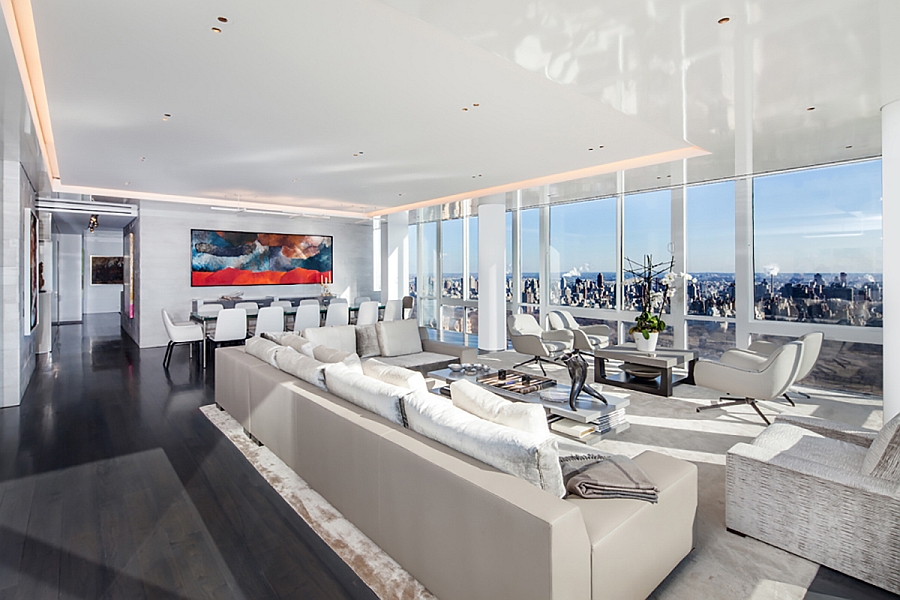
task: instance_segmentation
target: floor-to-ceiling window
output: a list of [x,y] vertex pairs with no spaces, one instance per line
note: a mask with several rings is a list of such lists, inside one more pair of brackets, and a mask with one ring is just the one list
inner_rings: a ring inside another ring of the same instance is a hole
[[415,298],[417,295],[418,257],[418,224],[409,225],[408,234],[408,263],[409,279],[408,290],[409,295]]
[[882,320],[881,161],[864,162],[758,177],[753,181],[755,302],[755,318],[761,320],[793,321],[880,328]]
[[626,273],[623,277],[623,310],[644,311],[644,292],[642,282],[627,271],[638,270],[649,259],[653,265],[668,264],[672,257],[674,249],[671,242],[671,194],[668,189],[650,192],[625,195],[624,203],[624,261],[623,268]]
[[420,224],[421,245],[420,258],[421,262],[420,267],[419,295],[418,301],[419,323],[431,328],[438,328],[438,299],[440,290],[437,278],[440,272],[439,259],[438,223],[433,221]]

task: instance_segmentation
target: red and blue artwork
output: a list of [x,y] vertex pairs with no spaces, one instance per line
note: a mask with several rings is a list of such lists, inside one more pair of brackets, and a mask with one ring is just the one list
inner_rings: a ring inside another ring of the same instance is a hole
[[191,251],[192,287],[212,286],[310,284],[331,283],[333,278],[333,236],[198,230],[191,230]]

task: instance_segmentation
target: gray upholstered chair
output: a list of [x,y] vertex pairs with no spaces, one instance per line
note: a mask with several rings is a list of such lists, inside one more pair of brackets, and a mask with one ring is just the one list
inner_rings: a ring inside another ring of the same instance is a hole
[[611,333],[611,329],[606,325],[601,324],[585,326],[580,326],[569,311],[559,310],[548,313],[548,326],[551,331],[567,330],[572,331],[574,338],[574,347],[576,351],[591,354],[593,350],[609,346]]
[[730,396],[720,398],[720,403],[698,407],[697,412],[710,409],[745,404],[752,406],[766,424],[771,423],[757,405],[757,401],[774,399],[783,395],[794,381],[802,360],[803,345],[799,342],[791,342],[776,349],[771,355],[759,363],[756,356],[751,359],[725,351],[719,361],[699,359],[694,368],[694,380],[697,385],[729,394]]
[[[820,353],[824,339],[824,332],[812,332],[799,337],[795,340],[804,346],[800,364],[794,382],[797,383],[809,375],[816,363]],[[747,362],[760,364],[782,345],[762,340],[758,340],[751,343],[747,350],[735,349],[728,350],[723,356],[730,355],[728,360],[732,360],[739,365]],[[785,390],[783,396],[792,406],[796,405]],[[811,396],[802,392],[793,392],[807,398]]]
[[895,416],[878,432],[806,416],[782,415],[751,443],[740,443],[731,448],[726,455],[726,526],[731,530],[754,538],[895,593],[900,593],[900,427],[900,415]]
[[555,331],[544,331],[531,314],[514,314],[507,317],[507,326],[513,348],[515,352],[532,356],[533,357],[516,365],[512,368],[515,368],[536,362],[546,376],[543,362],[556,362],[557,358],[574,347],[574,334],[569,330]]

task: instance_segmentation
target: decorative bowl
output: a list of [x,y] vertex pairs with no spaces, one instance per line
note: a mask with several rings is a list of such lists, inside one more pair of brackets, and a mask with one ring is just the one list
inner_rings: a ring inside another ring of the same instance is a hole
[[455,372],[459,372],[463,370],[465,368],[464,365],[457,363],[453,363],[448,365],[448,367],[451,371]]

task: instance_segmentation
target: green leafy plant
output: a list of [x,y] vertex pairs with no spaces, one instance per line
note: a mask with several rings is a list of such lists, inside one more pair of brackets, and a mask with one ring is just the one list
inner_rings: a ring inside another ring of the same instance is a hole
[[651,314],[645,310],[639,316],[636,320],[634,326],[629,329],[629,335],[639,331],[645,339],[649,339],[651,333],[664,331],[666,327],[666,323],[659,316]]
[[[692,280],[693,278],[687,273],[673,273],[674,257],[665,262],[654,263],[651,255],[645,255],[643,262],[639,263],[628,258],[624,258],[628,266],[623,270],[632,276],[631,282],[640,286],[643,300],[641,313],[637,318],[634,325],[629,330],[629,336],[639,331],[645,339],[649,339],[651,333],[659,333],[665,330],[666,324],[661,318],[665,305],[674,292],[673,286],[681,279]],[[652,313],[656,308],[656,314]]]

